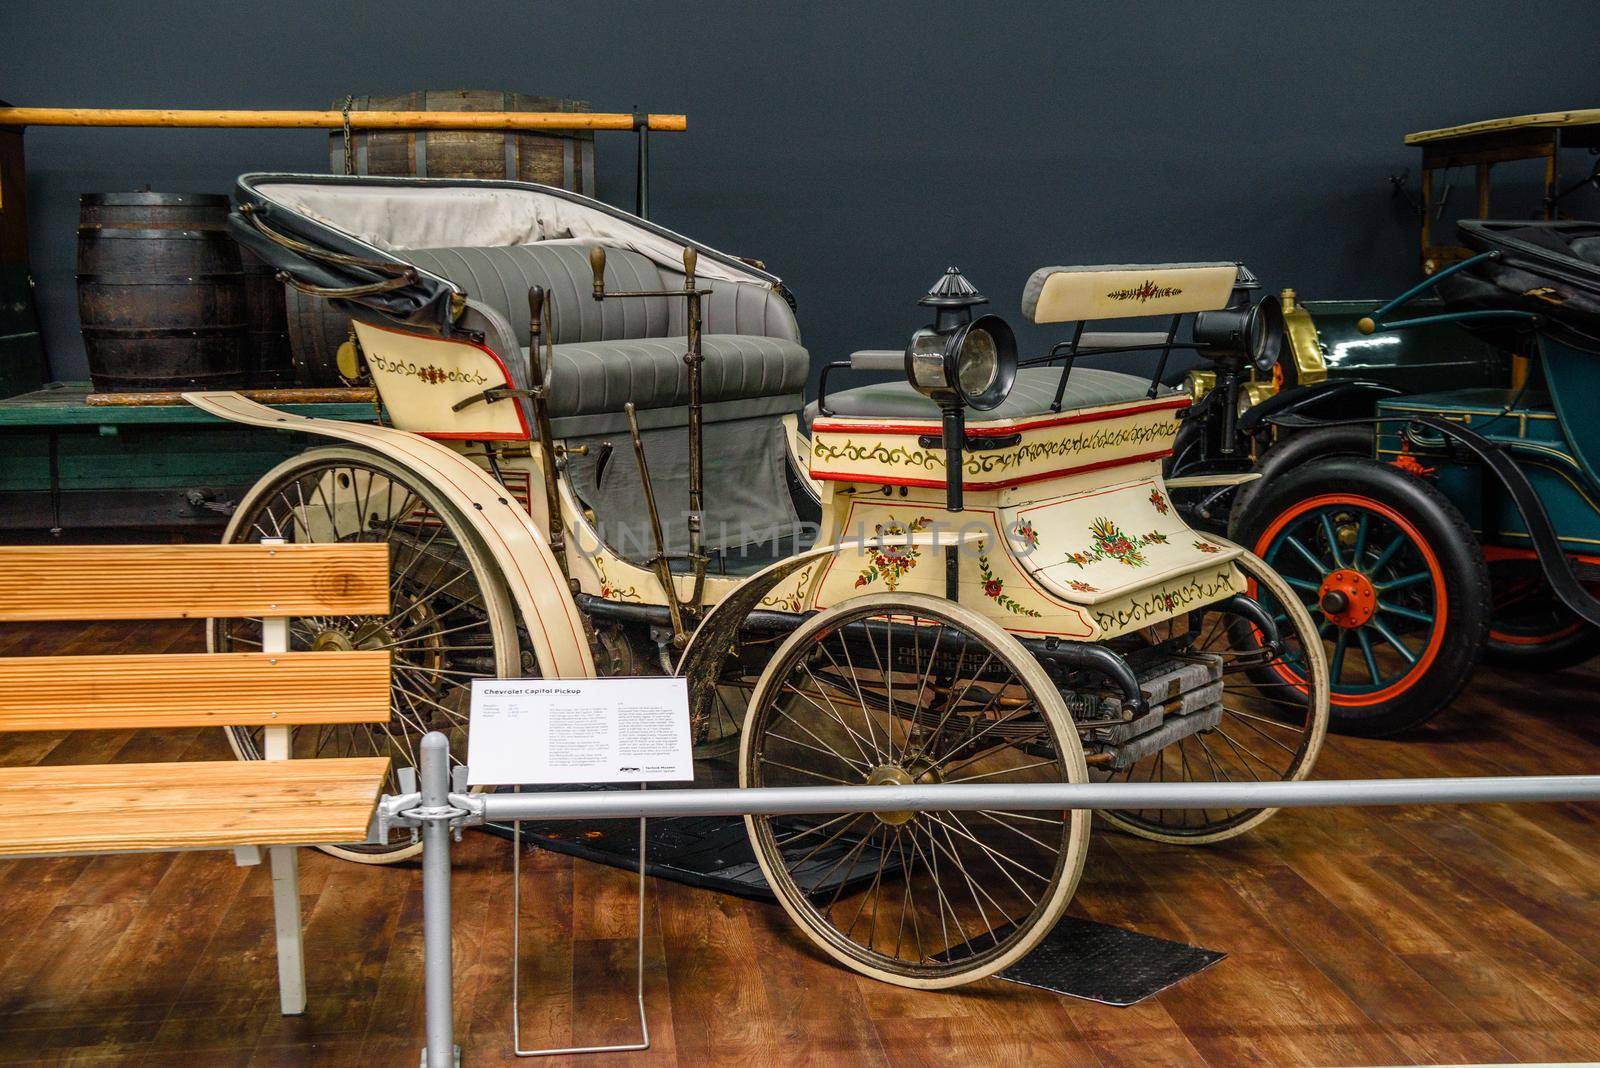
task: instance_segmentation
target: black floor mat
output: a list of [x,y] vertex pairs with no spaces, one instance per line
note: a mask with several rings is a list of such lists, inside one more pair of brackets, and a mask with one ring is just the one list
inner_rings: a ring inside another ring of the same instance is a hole
[[[1132,1005],[1221,960],[1224,954],[1068,915],[1025,959],[998,974],[1009,981],[1116,1006]],[[648,821],[647,874],[747,898],[775,901],[750,848],[743,820],[736,817],[683,817]],[[527,844],[636,872],[638,825],[634,818],[582,822],[570,820],[524,821],[521,830]],[[806,867],[817,882],[812,892],[835,890],[845,868],[862,871],[861,882],[877,869],[875,859],[848,866],[836,863],[859,842],[855,837],[842,837],[815,856]],[[511,838],[511,825],[490,824],[489,832]],[[524,787],[523,790],[572,790],[584,787]],[[798,851],[812,848],[810,842],[796,845]]]
[[[727,817],[682,817],[647,821],[647,871],[650,875],[721,892],[768,901],[775,901],[751,850],[742,819]],[[522,833],[527,844],[637,872],[637,820],[523,822]],[[878,853],[873,847],[864,848],[851,866],[841,861],[859,842],[858,836],[844,836],[816,851],[797,878],[811,893],[835,890],[848,870],[862,873],[852,882],[867,881],[877,869]],[[508,838],[512,836],[511,825],[490,824],[489,831]],[[810,851],[815,841],[807,840],[794,846],[795,854]],[[898,869],[898,860],[885,861],[885,872]]]
[[[1054,929],[1024,959],[999,973],[999,977],[1017,983],[1119,1007],[1132,1005],[1223,959],[1226,954],[1159,938],[1069,915],[1062,918]],[[996,935],[1004,937],[1004,926]]]

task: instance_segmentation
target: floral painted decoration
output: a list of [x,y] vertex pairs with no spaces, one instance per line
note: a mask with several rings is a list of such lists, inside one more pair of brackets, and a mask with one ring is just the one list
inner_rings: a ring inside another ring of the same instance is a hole
[[1039,543],[1039,535],[1030,520],[1023,519],[1016,522],[1012,529],[1017,538],[1030,550],[1038,549]]
[[1152,488],[1148,499],[1159,514],[1164,516],[1168,514],[1170,509],[1169,502],[1159,489]]
[[992,599],[1001,607],[1014,614],[1037,618],[1042,614],[1023,605],[1004,593],[1004,581],[996,576],[990,564],[989,558],[985,552],[986,546],[980,542],[977,557],[984,594]]
[[1087,593],[1097,592],[1098,588],[1084,581],[1075,579],[1071,579],[1066,581],[1069,587],[1078,592]]
[[1221,547],[1206,541],[1197,538],[1193,543],[1194,548],[1204,553],[1211,554],[1221,553]]
[[888,539],[927,529],[932,522],[929,517],[918,517],[906,524],[890,518],[887,523],[875,525],[874,532],[882,544],[869,548],[871,563],[861,570],[854,584],[857,589],[881,578],[890,592],[894,592],[901,578],[916,565],[921,552],[915,545],[886,545]]
[[1144,567],[1149,562],[1141,550],[1152,544],[1165,544],[1170,540],[1168,535],[1155,531],[1136,536],[1131,536],[1122,531],[1112,519],[1101,517],[1093,521],[1090,528],[1093,544],[1086,550],[1068,553],[1066,557],[1080,568],[1104,559],[1112,559],[1130,567]]

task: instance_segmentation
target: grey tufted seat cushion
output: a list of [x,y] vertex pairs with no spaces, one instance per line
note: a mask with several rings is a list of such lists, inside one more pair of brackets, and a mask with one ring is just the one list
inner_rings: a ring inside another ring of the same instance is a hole
[[[642,410],[687,404],[687,375],[682,359],[687,347],[683,300],[664,297],[593,300],[588,241],[556,240],[531,245],[409,250],[404,255],[419,267],[455,283],[475,299],[501,312],[516,333],[523,360],[511,372],[522,385],[529,341],[527,291],[535,284],[548,292],[554,357],[550,376],[552,417],[620,412],[629,400]],[[718,281],[700,283],[713,291],[703,300],[703,385],[705,402],[797,394],[803,391],[810,364],[786,301],[760,284]],[[682,285],[682,275],[658,268],[654,262],[631,250],[607,247],[607,289],[629,291],[671,289]]]
[[[688,383],[683,357],[687,350],[687,337],[668,337],[574,343],[554,346],[550,413],[553,418],[619,412],[629,400],[641,409],[672,407],[688,404]],[[702,398],[705,403],[801,393],[810,367],[806,350],[790,340],[746,335],[702,335]]]
[[[831,413],[842,418],[921,419],[936,421],[941,417],[939,407],[903,381],[867,385],[831,394],[827,397]],[[1062,411],[1146,400],[1150,379],[1104,369],[1079,367],[1072,370],[1062,404]],[[1019,371],[1012,391],[998,408],[985,412],[968,412],[969,421],[1019,419],[1049,415],[1061,372],[1059,368],[1028,368]],[[801,425],[808,431],[819,410],[815,400],[805,407]]]

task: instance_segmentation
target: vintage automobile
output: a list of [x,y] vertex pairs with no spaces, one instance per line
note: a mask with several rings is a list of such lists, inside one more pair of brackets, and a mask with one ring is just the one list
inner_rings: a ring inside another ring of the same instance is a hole
[[[1225,534],[1253,495],[1310,459],[1375,455],[1371,426],[1358,420],[1374,416],[1380,404],[1408,394],[1429,393],[1448,382],[1453,389],[1516,390],[1538,375],[1527,353],[1506,350],[1441,318],[1437,299],[1416,298],[1410,328],[1399,332],[1362,333],[1358,326],[1381,302],[1377,300],[1300,301],[1287,289],[1282,296],[1286,333],[1281,359],[1255,367],[1214,366],[1202,348],[1199,367],[1188,373],[1183,386],[1197,399],[1166,468],[1168,475],[1255,473],[1261,479],[1174,494],[1190,523]],[[1600,188],[1600,165],[1592,160],[1600,144],[1600,110],[1579,110],[1496,119],[1410,134],[1404,140],[1421,152],[1421,191],[1413,193],[1405,174],[1392,179],[1397,197],[1409,201],[1419,222],[1419,264],[1426,275],[1472,255],[1462,244],[1441,243],[1435,236],[1454,217],[1486,219],[1496,203],[1549,221],[1580,205],[1579,196]],[[1482,659],[1501,667],[1538,669],[1566,665],[1600,652],[1600,635],[1570,616],[1527,561],[1494,560],[1497,595]],[[1578,181],[1563,182],[1561,161],[1582,152],[1590,157]],[[1456,195],[1456,174],[1472,174],[1471,196]],[[1539,165],[1539,181],[1530,183],[1528,164]]]
[[[1201,349],[1199,365],[1182,376],[1183,386],[1197,402],[1166,466],[1169,476],[1252,471],[1263,475],[1261,482],[1218,487],[1206,495],[1178,494],[1190,522],[1225,534],[1232,510],[1263,485],[1312,456],[1372,454],[1370,434],[1354,424],[1306,438],[1278,417],[1342,420],[1371,416],[1383,398],[1434,390],[1443,381],[1459,388],[1512,388],[1523,384],[1530,366],[1521,354],[1508,353],[1447,323],[1433,322],[1399,333],[1361,334],[1357,325],[1381,300],[1299,300],[1293,289],[1281,293],[1286,335],[1281,358],[1253,366],[1215,365]],[[1497,194],[1502,202],[1528,201],[1526,162],[1541,165],[1535,200],[1514,205],[1549,221],[1579,193],[1600,187],[1600,165],[1589,163],[1583,179],[1563,185],[1560,166],[1563,152],[1593,154],[1600,146],[1600,111],[1590,109],[1495,119],[1408,134],[1404,142],[1420,151],[1420,190],[1412,191],[1407,173],[1391,177],[1395,196],[1408,203],[1419,223],[1419,264],[1427,275],[1469,255],[1462,245],[1440,243],[1434,235],[1453,217],[1488,219],[1496,196],[1495,175],[1510,172]],[[1529,646],[1515,634],[1495,630],[1488,650],[1491,660],[1520,664]],[[1473,174],[1472,196],[1456,195],[1454,174]],[[1418,301],[1414,319],[1439,311],[1436,302]]]
[[[1078,322],[1073,346],[1019,366],[1012,330],[953,268],[921,301],[933,318],[900,350],[858,352],[847,365],[901,376],[802,401],[810,361],[776,276],[596,201],[545,186],[503,182],[255,174],[239,180],[234,228],[290,282],[350,308],[387,420],[383,427],[297,417],[224,393],[187,394],[189,402],[232,421],[331,439],[270,471],[236,509],[227,540],[382,541],[390,545],[396,609],[388,618],[325,618],[296,623],[296,648],[386,648],[394,653],[394,719],[381,731],[346,726],[297,736],[296,754],[382,753],[413,765],[423,731],[443,730],[462,756],[472,679],[680,673],[688,678],[694,739],[708,761],[734,751],[742,785],[1301,779],[1311,770],[1327,725],[1326,667],[1312,621],[1294,592],[1247,550],[1185,526],[1160,472],[1188,398],[1126,373],[1071,367],[1077,342],[1115,350],[1117,335],[1085,335],[1083,320],[1221,309],[1237,278],[1234,264],[1043,268],[1028,282],[1022,313],[1035,323]],[[1003,969],[1048,933],[1071,897],[1085,859],[1089,814],[994,812],[750,818],[750,842],[771,887],[795,921],[829,954],[870,976],[919,988],[955,985]],[[1269,810],[1110,812],[1109,824],[1161,842],[1214,843],[1258,826]],[[259,620],[213,620],[214,650],[258,646]],[[415,847],[350,845],[341,854],[378,863],[407,856]],[[241,759],[262,755],[255,731],[232,732]]]
[[[1310,461],[1264,484],[1235,517],[1235,535],[1270,562],[1322,618],[1318,624],[1328,646],[1336,729],[1386,735],[1426,722],[1458,693],[1482,655],[1491,630],[1527,664],[1552,670],[1600,653],[1600,604],[1587,588],[1600,577],[1600,480],[1593,465],[1600,453],[1591,379],[1600,344],[1600,224],[1574,222],[1509,222],[1466,220],[1458,225],[1471,257],[1458,260],[1361,321],[1369,336],[1452,322],[1511,352],[1538,360],[1534,371],[1520,387],[1455,389],[1383,399],[1374,418],[1352,428],[1375,436],[1375,458],[1327,457]],[[1444,310],[1394,321],[1391,314],[1435,287],[1445,298]]]

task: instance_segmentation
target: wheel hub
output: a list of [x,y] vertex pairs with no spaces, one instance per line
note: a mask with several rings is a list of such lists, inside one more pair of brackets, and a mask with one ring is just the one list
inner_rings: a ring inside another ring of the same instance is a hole
[[360,626],[352,631],[335,627],[324,628],[315,634],[311,643],[311,652],[367,650],[387,648],[397,639],[394,629],[379,623]]
[[311,646],[311,652],[341,652],[352,651],[356,648],[348,635],[338,630],[328,629],[318,633],[313,640]]
[[[914,776],[904,768],[897,765],[880,765],[869,774],[867,784],[873,786],[885,785],[890,786],[913,785],[916,781]],[[892,826],[907,824],[916,814],[908,809],[875,813],[876,817],[881,823]]]
[[1377,594],[1369,578],[1361,572],[1349,569],[1338,569],[1328,574],[1324,579],[1319,590],[1318,603],[1325,617],[1341,628],[1350,629],[1361,627],[1371,620],[1376,611]]

